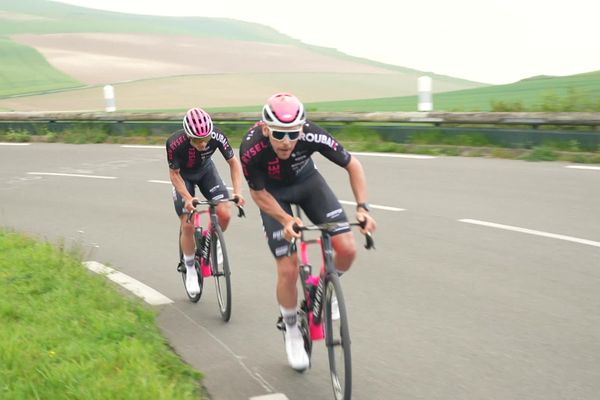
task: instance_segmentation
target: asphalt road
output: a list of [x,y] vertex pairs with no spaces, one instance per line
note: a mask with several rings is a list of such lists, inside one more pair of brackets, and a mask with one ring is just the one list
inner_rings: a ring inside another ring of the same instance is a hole
[[[450,157],[419,159],[358,155],[368,175],[370,203],[402,210],[375,208],[372,213],[378,222],[375,251],[361,250],[354,267],[342,280],[348,305],[352,343],[355,399],[541,399],[598,399],[600,384],[600,169],[574,169],[565,164]],[[159,325],[175,350],[188,362],[206,374],[204,382],[213,399],[242,399],[281,393],[291,400],[332,398],[325,345],[316,342],[311,371],[299,375],[287,366],[281,334],[274,328],[278,310],[274,295],[275,267],[264,239],[257,208],[249,203],[245,220],[234,218],[226,234],[233,274],[233,316],[227,325],[220,320],[211,281],[198,304],[189,303],[176,270],[178,225],[171,198],[167,167],[162,148],[127,148],[116,145],[33,144],[28,146],[0,146],[0,224],[84,250],[86,259],[103,262],[172,298],[173,303],[157,307]],[[353,201],[345,171],[317,156],[317,165],[341,200]],[[102,176],[107,179],[43,174],[53,173]],[[228,182],[224,161],[217,154],[216,161]]]

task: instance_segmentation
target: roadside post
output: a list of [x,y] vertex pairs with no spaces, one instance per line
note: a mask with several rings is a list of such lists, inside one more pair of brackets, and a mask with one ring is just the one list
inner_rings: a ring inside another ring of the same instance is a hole
[[427,76],[422,76],[418,78],[418,111],[423,112],[428,112],[433,110],[432,89],[432,81],[431,77]]
[[114,89],[112,85],[105,85],[103,89],[104,93],[105,105],[105,111],[108,112],[112,112],[116,111],[116,106],[115,102]]

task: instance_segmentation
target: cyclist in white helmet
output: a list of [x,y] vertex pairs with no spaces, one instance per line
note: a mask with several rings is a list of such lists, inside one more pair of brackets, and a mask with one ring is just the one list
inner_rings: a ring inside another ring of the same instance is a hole
[[[286,350],[289,364],[298,371],[308,368],[309,360],[297,322],[297,290],[298,268],[296,252],[287,256],[290,239],[301,235],[292,230],[293,223],[303,224],[300,220],[292,216],[291,204],[298,204],[310,220],[316,224],[347,221],[345,213],[335,195],[316,168],[311,158],[313,152],[318,152],[331,161],[347,170],[352,190],[357,203],[356,216],[359,221],[366,221],[365,231],[374,232],[376,222],[369,214],[369,206],[367,202],[366,179],[361,163],[347,152],[337,140],[322,128],[305,118],[304,107],[296,97],[288,93],[277,93],[269,98],[263,109],[262,118],[244,137],[240,146],[240,157],[244,174],[250,188],[251,196],[261,211],[261,216],[271,252],[276,259],[277,269],[277,284],[276,293],[283,319],[286,325]],[[332,243],[335,252],[334,261],[337,270],[340,274],[349,269],[355,257],[356,249],[354,238],[348,227],[333,232]]]
[[[218,149],[228,163],[233,187],[233,197],[239,199],[238,204],[243,206],[246,202],[241,194],[242,175],[239,163],[227,138],[222,131],[214,126],[210,115],[200,108],[192,108],[186,112],[183,122],[183,129],[178,130],[171,135],[166,142],[166,148],[170,179],[173,186],[173,199],[176,213],[179,217],[181,226],[181,236],[180,243],[186,267],[186,289],[191,296],[197,295],[200,291],[197,274],[194,265],[195,244],[193,239],[194,225],[186,221],[187,215],[193,208],[192,201],[195,197],[195,190],[196,184],[205,198],[211,200],[217,200],[229,198],[229,193],[211,158],[214,152]],[[216,210],[220,227],[225,232],[230,220],[230,203],[220,203]]]

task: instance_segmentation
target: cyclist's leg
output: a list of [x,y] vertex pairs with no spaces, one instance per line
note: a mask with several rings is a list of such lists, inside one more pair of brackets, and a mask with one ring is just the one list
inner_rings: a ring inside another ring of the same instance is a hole
[[[217,169],[211,159],[210,162],[205,166],[206,168],[198,184],[199,189],[205,198],[211,200],[229,199],[229,194],[225,184],[219,175]],[[229,203],[220,203],[216,209],[217,216],[222,232],[226,231],[231,218],[230,205]]]
[[[195,252],[194,229],[193,220],[188,223],[187,220],[188,213],[184,211],[184,200],[173,187],[173,197],[175,210],[179,217],[180,221],[180,245],[182,250],[184,263],[186,268],[185,281],[186,290],[190,296],[197,296],[201,291],[195,264]],[[184,180],[188,191],[193,197],[195,192],[194,183]]]
[[[298,266],[296,253],[288,256],[289,243],[283,237],[283,227],[279,222],[261,210],[261,215],[270,250],[276,259],[277,271],[277,281],[276,294],[282,316],[286,327],[285,334],[285,343],[288,362],[292,368],[302,371],[308,368],[310,361],[304,345],[304,340],[297,319],[297,292]],[[291,203],[293,199],[294,187],[289,187],[283,190],[274,190],[270,192],[280,205],[288,214],[292,215]]]
[[[277,283],[276,292],[278,303],[283,307],[287,309],[295,309],[297,301],[297,291],[296,284],[298,276],[298,272],[297,257],[295,253],[289,256],[287,254],[289,247],[289,243],[283,237],[283,228],[281,224],[269,215],[261,211],[261,216],[265,233],[266,233],[269,247],[276,261],[277,269]],[[290,204],[285,202],[279,201],[280,206],[288,213],[292,213]]]
[[[193,221],[187,222],[188,213],[184,211],[184,201],[180,194],[179,195],[173,186],[173,198],[175,210],[180,220],[180,227],[181,233],[180,242],[182,251],[185,256],[193,257],[195,250],[195,246],[193,234],[194,234],[194,228]],[[184,179],[188,191],[193,197],[195,193],[195,185],[191,182]]]
[[[332,190],[319,173],[315,173],[312,177],[302,184],[307,186],[306,194],[303,198],[301,205],[308,218],[315,224],[334,222],[347,222],[347,217],[341,205]],[[356,255],[356,247],[354,238],[349,227],[340,229],[332,233],[332,244],[334,251],[334,263],[336,268],[339,272],[343,272],[349,269]]]

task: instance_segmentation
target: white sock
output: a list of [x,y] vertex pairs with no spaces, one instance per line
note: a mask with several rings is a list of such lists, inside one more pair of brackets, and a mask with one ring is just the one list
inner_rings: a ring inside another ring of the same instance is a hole
[[185,263],[186,267],[191,268],[193,268],[195,263],[194,262],[195,258],[194,255],[189,256],[184,254],[183,258]]
[[280,310],[287,329],[296,329],[297,325],[297,312],[296,308],[292,308],[288,309],[280,305]]

